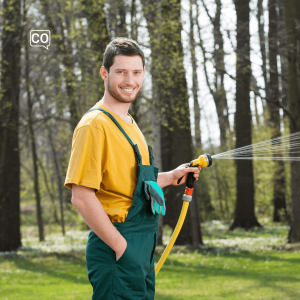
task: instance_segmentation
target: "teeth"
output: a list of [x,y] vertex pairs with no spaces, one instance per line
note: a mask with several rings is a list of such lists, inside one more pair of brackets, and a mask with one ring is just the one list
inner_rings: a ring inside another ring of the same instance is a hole
[[121,88],[124,90],[128,92],[133,91],[133,89],[129,89]]

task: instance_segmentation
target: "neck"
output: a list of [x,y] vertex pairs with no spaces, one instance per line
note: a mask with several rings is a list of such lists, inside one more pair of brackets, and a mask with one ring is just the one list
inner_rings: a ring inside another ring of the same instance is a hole
[[110,110],[117,115],[121,117],[127,117],[128,111],[131,103],[125,103],[117,101],[117,100],[110,96],[110,94],[105,91],[104,95],[100,102]]

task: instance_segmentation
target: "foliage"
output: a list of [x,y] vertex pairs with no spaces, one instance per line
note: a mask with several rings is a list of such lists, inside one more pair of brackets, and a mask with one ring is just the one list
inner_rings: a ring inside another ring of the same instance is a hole
[[[33,123],[39,164],[39,178],[43,220],[48,228],[60,222],[59,196],[59,187],[62,188],[62,197],[66,226],[82,230],[87,227],[75,208],[70,204],[71,191],[63,187],[63,183],[69,160],[73,130],[80,117],[103,96],[103,83],[99,75],[103,51],[110,39],[121,35],[135,38],[140,44],[146,55],[146,75],[144,87],[137,105],[132,112],[136,114],[139,126],[149,142],[153,139],[149,110],[159,106],[157,114],[161,124],[172,130],[177,126],[189,131],[193,124],[193,113],[187,99],[190,91],[185,89],[191,79],[185,46],[186,23],[185,6],[189,1],[123,1],[119,0],[103,1],[88,0],[76,2],[44,1],[24,3],[28,10],[23,26],[24,36],[21,54],[22,77],[20,83],[20,130],[19,139],[21,162],[21,226],[37,225],[30,141],[28,130],[27,97],[24,47],[31,29],[46,28],[51,30],[53,42],[48,51],[43,48],[29,48],[29,78],[31,99],[33,104]],[[235,79],[232,75],[236,66],[230,63],[230,55],[235,53],[235,42],[231,38],[232,34],[225,23],[228,3],[224,0],[207,3],[200,1],[193,2],[192,7],[194,19],[199,5],[199,18],[194,20],[195,30],[195,52],[198,62],[198,71],[200,75],[200,67],[208,62],[207,75],[217,88],[221,73],[222,92],[228,101],[229,111],[224,112],[224,106],[219,113],[229,116],[231,125],[235,114],[233,95],[227,80]],[[201,170],[200,179],[197,184],[200,190],[204,185],[209,187],[209,194],[207,198],[214,210],[206,211],[206,204],[202,197],[199,201],[202,221],[221,220],[230,221],[234,215],[236,200],[236,163],[232,160],[213,160],[213,167]],[[254,161],[255,211],[258,220],[271,219],[273,211],[274,171],[274,161]],[[254,123],[252,127],[252,144],[272,137],[268,122],[269,118],[265,104],[262,112],[257,108],[259,96],[255,102],[255,113],[252,107]],[[290,163],[285,163],[286,194],[288,214],[291,213],[291,186]],[[230,150],[208,143],[200,149],[195,149],[194,154],[199,155],[206,152],[212,154]],[[173,149],[162,146],[164,151],[174,153],[178,151],[174,158],[181,160],[183,155],[180,147],[187,144],[177,131],[179,143]],[[226,146],[231,149],[235,147],[235,129],[233,125],[227,131]],[[200,95],[207,82],[199,77],[199,104],[202,111],[201,103],[210,108],[207,94],[202,101]],[[288,134],[289,121],[286,116],[281,121],[283,134]],[[255,80],[258,91],[264,93],[259,78]],[[257,73],[257,64],[252,62],[253,78]],[[288,78],[281,77],[280,85],[287,84]],[[59,167],[56,171],[54,153],[57,157]],[[222,57],[222,62],[217,62],[218,51]],[[206,119],[209,132],[212,122]],[[207,14],[209,23],[203,25]],[[54,146],[51,150],[50,139],[52,138]],[[206,26],[210,31],[209,35],[205,33]],[[2,15],[0,22],[5,23]],[[254,60],[252,51],[250,59]],[[201,111],[201,119],[205,118]],[[200,131],[204,136],[203,127]],[[226,48],[229,43],[232,47]]]

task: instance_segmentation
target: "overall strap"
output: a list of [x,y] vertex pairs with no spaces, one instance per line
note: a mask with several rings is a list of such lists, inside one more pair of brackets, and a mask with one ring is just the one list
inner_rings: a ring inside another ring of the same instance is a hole
[[[154,160],[152,147],[149,145],[148,144],[149,157],[150,165],[154,165]],[[147,141],[146,142],[147,144]]]
[[90,112],[95,110],[99,110],[101,111],[111,118],[111,119],[118,127],[123,134],[127,139],[132,146],[133,146],[136,158],[137,158],[138,164],[142,165],[142,157],[139,150],[138,145],[133,143],[132,141],[126,133],[121,126],[113,116],[108,112],[103,109],[99,108],[95,108],[91,109],[84,114],[86,114]]
[[154,159],[152,147],[149,145],[148,144],[146,138],[144,137],[146,143],[148,147],[149,157],[149,159],[150,165],[154,165]]

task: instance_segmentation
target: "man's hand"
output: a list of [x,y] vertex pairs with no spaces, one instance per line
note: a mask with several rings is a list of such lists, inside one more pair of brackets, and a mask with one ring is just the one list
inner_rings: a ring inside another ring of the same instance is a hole
[[116,257],[116,261],[119,260],[124,253],[127,247],[127,241],[125,239],[124,237],[124,239],[118,246],[119,249],[115,250]]
[[[189,172],[194,172],[194,176],[196,182],[197,181],[199,177],[199,175],[201,168],[200,166],[196,167],[193,167],[185,168],[190,164],[188,163],[181,165],[172,171],[171,171],[173,176],[172,185],[177,186],[182,184],[186,182],[187,177]],[[184,176],[179,184],[177,184],[178,179],[182,177],[183,176]]]
[[127,245],[127,241],[115,227],[112,223],[98,198],[96,197],[94,189],[83,186],[79,186],[73,183],[72,188],[72,203],[77,209],[83,218],[86,223],[97,236],[111,248],[115,251],[116,257],[116,261],[122,256],[126,249]]

